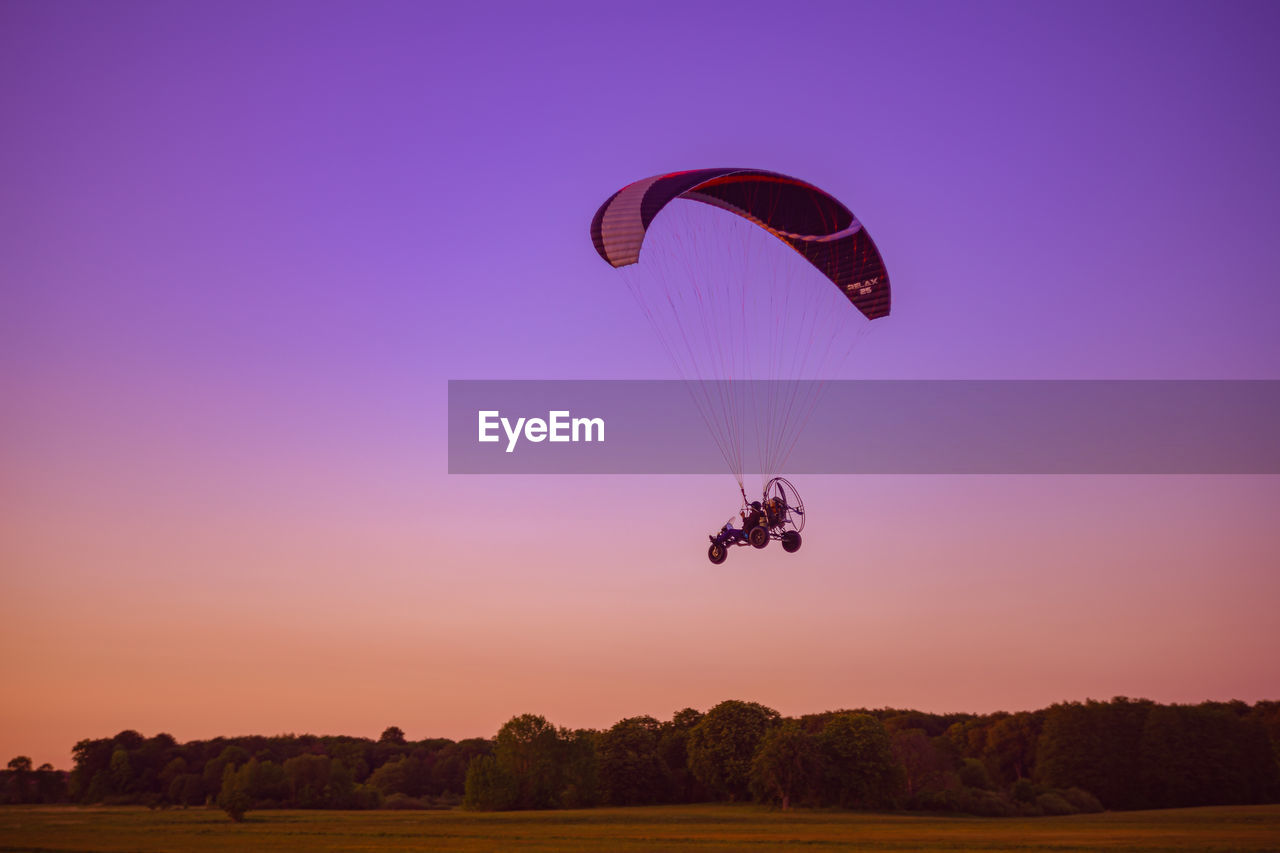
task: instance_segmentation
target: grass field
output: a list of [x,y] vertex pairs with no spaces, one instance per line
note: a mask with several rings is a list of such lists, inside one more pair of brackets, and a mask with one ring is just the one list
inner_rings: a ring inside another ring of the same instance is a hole
[[0,851],[387,851],[610,850],[701,851],[766,850],[790,847],[843,850],[1240,851],[1280,850],[1280,805],[1111,813],[1054,818],[1000,819],[801,811],[786,813],[750,806],[691,806],[520,813],[267,811],[250,813],[244,824],[233,824],[219,811],[201,809],[152,812],[142,808],[0,807]]

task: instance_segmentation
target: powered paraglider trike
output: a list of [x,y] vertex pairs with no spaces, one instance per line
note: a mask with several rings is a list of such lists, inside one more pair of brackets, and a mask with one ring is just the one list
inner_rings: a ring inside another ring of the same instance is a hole
[[727,559],[729,546],[748,545],[758,549],[766,547],[771,540],[779,540],[786,553],[795,553],[802,545],[801,531],[805,523],[805,512],[803,502],[794,486],[785,478],[775,477],[766,484],[761,501],[754,501],[744,507],[739,515],[741,527],[734,527],[734,519],[730,519],[718,533],[709,536],[711,544],[708,550],[708,557],[713,564],[719,565]]
[[[710,560],[722,564],[730,547],[747,544],[760,549],[776,538],[789,554],[799,550],[805,510],[792,484],[778,476],[816,404],[823,383],[848,355],[867,322],[890,314],[890,282],[882,257],[864,226],[842,202],[818,187],[788,175],[759,169],[721,168],[665,173],[630,183],[609,197],[595,214],[589,231],[597,253],[618,270],[682,379],[737,483],[743,500],[740,528],[733,519],[711,538]],[[746,472],[759,473],[765,482],[761,501],[749,501],[743,480]]]

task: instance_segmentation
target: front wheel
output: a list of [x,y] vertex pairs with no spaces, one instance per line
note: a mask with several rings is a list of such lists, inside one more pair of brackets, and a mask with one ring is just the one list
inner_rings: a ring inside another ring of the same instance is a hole
[[767,528],[763,526],[757,525],[751,529],[748,535],[748,541],[754,548],[761,549],[766,547],[769,541],[769,534]]
[[781,541],[784,551],[788,553],[795,553],[800,549],[802,542],[801,535],[795,531],[789,531],[783,534]]
[[715,565],[720,565],[727,559],[727,549],[722,543],[712,543],[708,550],[708,557],[711,563]]

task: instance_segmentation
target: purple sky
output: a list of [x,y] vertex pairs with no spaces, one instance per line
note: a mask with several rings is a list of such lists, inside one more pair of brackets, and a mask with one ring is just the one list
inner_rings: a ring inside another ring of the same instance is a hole
[[[874,235],[894,278],[894,314],[867,334],[845,374],[881,378],[1280,378],[1278,262],[1280,7],[1274,3],[605,4],[7,3],[0,5],[0,517],[0,708],[0,761],[19,752],[66,767],[72,742],[130,727],[187,737],[311,730],[373,735],[395,723],[414,737],[488,735],[512,713],[543,712],[562,725],[593,725],[741,696],[793,713],[882,703],[934,710],[994,710],[1118,693],[1170,700],[1276,697],[1280,546],[1274,529],[1277,478],[816,478],[804,493],[815,515],[799,556],[736,554],[719,570],[705,563],[703,535],[734,508],[731,478],[450,478],[445,473],[445,381],[451,378],[625,378],[675,375],[624,286],[592,250],[586,227],[598,204],[626,182],[662,171],[730,164],[801,176],[843,198]],[[675,493],[682,512],[658,542],[634,536],[645,500]]]

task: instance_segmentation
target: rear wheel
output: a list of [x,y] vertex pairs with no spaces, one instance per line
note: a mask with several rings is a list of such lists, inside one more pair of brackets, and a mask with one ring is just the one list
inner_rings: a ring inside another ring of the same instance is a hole
[[712,543],[708,550],[708,558],[712,564],[719,565],[723,563],[727,557],[727,549],[723,544],[717,543]]
[[752,528],[748,535],[748,541],[754,548],[761,549],[766,547],[769,541],[769,534],[767,529],[763,526],[758,525]]
[[788,553],[795,553],[801,548],[802,540],[800,533],[793,531],[788,531],[783,534],[781,541],[783,549]]

